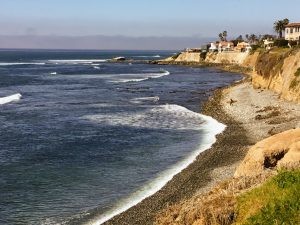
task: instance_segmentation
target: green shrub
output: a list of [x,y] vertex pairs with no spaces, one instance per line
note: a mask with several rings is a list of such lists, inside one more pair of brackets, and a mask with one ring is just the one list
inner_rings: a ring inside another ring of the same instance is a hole
[[290,84],[290,89],[294,89],[299,85],[300,81],[296,79],[298,78],[297,77],[293,79]]
[[300,75],[300,66],[295,73],[294,75],[297,77],[299,77]]
[[274,42],[274,46],[279,47],[288,47],[288,43],[290,42],[284,39],[276,39]]
[[293,47],[298,45],[299,44],[298,41],[289,41],[290,46],[292,46]]
[[284,224],[288,225],[300,224],[300,170],[293,171],[282,171],[276,176],[259,187],[245,193],[238,197],[237,214],[235,224],[251,225],[256,224],[272,225],[275,224]]

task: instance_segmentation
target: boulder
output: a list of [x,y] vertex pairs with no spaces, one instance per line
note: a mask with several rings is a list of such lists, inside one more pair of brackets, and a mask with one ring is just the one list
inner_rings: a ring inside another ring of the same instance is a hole
[[235,177],[246,176],[253,176],[261,173],[266,170],[287,169],[291,169],[300,167],[300,128],[297,128],[280,133],[259,142],[251,148],[243,161],[238,168],[235,173]]

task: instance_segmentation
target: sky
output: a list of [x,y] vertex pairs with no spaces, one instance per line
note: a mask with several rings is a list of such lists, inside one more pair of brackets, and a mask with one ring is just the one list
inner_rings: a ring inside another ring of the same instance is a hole
[[[193,46],[186,45],[196,45],[198,40],[199,45],[208,40],[216,38],[220,32],[227,29],[229,37],[236,37],[240,34],[247,34],[251,33],[260,34],[273,33],[273,22],[279,19],[288,18],[294,22],[300,22],[300,0],[294,0],[226,0],[107,0],[0,0],[1,4],[0,11],[0,48],[23,48],[60,48],[71,39],[74,46],[68,45],[67,48],[78,48],[127,49],[131,48],[142,49],[156,49],[160,48],[173,49]],[[165,41],[165,46],[158,45],[160,41]],[[138,43],[134,46],[130,41]],[[106,37],[112,37],[111,41]]]

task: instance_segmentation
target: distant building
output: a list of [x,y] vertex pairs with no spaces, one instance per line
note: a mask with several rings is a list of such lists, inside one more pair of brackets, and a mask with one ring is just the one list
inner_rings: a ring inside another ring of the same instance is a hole
[[252,48],[250,44],[251,43],[245,42],[239,42],[235,48],[235,51],[242,52],[249,52]]
[[265,39],[264,41],[263,39],[264,45],[264,47],[268,50],[270,50],[274,45],[274,41],[271,39]]
[[211,43],[209,50],[210,52],[214,52],[219,51],[217,52],[230,51],[234,51],[234,44],[235,43],[231,42],[222,41],[220,42]]
[[219,52],[226,51],[234,51],[234,44],[233,42],[221,41],[218,45],[218,50]]
[[218,51],[218,43],[216,43],[212,42],[209,49],[210,52],[214,52]]
[[298,41],[300,40],[300,23],[292,23],[288,24],[285,28],[285,40]]
[[199,48],[187,48],[186,47],[185,52],[194,53],[202,52],[200,51],[203,49]]

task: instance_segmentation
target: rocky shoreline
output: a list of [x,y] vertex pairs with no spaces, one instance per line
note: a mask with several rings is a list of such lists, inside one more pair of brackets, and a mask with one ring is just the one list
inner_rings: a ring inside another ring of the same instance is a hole
[[245,79],[228,87],[216,90],[213,96],[203,105],[201,113],[212,117],[222,123],[227,125],[227,129],[221,134],[217,136],[217,142],[208,150],[200,154],[194,162],[181,172],[175,176],[159,191],[123,213],[121,213],[105,223],[105,225],[149,225],[154,224],[159,214],[167,208],[194,197],[203,195],[219,182],[232,177],[236,169],[247,153],[250,147],[263,139],[284,131],[300,127],[300,115],[296,112],[300,112],[300,106],[295,103],[290,103],[281,99],[281,95],[266,89],[254,89],[252,86],[252,78],[256,73],[253,66],[258,57],[257,55],[251,55],[248,60],[249,62],[242,65],[229,63],[198,62],[156,61],[147,62],[162,65],[173,65],[199,67],[212,67],[226,71],[250,75],[245,77]]
[[213,96],[203,105],[201,113],[210,116],[227,125],[227,129],[221,134],[217,136],[217,141],[212,148],[200,154],[194,162],[181,172],[175,176],[159,191],[123,213],[116,216],[103,224],[107,225],[148,225],[153,224],[158,212],[173,204],[192,197],[197,194],[206,192],[218,182],[228,178],[232,176],[238,164],[244,157],[250,144],[254,144],[249,142],[246,132],[243,127],[223,110],[222,103],[224,88],[216,90]]

